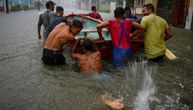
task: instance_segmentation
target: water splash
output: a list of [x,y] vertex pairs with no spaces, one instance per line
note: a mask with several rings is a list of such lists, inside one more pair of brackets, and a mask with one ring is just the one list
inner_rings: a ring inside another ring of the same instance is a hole
[[154,95],[155,91],[155,84],[154,86],[153,81],[151,77],[151,74],[153,70],[152,69],[148,70],[146,69],[144,72],[145,76],[144,77],[143,86],[142,84],[142,89],[139,91],[134,103],[134,110],[150,110],[149,104],[150,100]]
[[172,92],[173,95],[172,96],[166,95],[165,98],[164,103],[159,105],[157,105],[155,106],[155,110],[190,110],[190,107],[188,105],[180,103],[180,99],[181,95],[180,94],[176,92]]

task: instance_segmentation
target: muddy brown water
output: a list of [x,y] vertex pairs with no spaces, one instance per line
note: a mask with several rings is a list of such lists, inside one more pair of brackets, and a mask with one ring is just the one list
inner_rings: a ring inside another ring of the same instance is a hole
[[[43,65],[41,61],[42,49],[42,44],[36,39],[37,33],[36,28],[38,15],[38,11],[29,11],[13,12],[9,14],[0,13],[0,18],[0,93],[0,110],[111,110],[100,101],[100,96],[105,94],[119,99],[123,101],[127,107],[126,110],[140,110],[141,107],[147,110],[193,110],[193,52],[193,32],[184,29],[172,28],[174,35],[172,39],[167,42],[167,47],[179,58],[173,61],[166,59],[162,63],[156,64],[147,64],[144,62],[131,62],[127,67],[122,70],[115,70],[110,63],[104,61],[104,72],[100,75],[95,75],[88,77],[81,75],[76,71],[75,62],[70,58],[69,53],[70,47],[65,47],[65,55],[67,59],[67,65],[63,66],[54,66],[52,67]],[[150,105],[145,107],[143,104]]]

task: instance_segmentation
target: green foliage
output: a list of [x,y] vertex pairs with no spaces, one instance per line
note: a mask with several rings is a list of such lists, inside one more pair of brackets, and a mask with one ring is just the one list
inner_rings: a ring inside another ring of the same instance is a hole
[[98,11],[100,12],[109,13],[111,11],[109,10],[99,9]]
[[11,11],[16,11],[23,10],[27,10],[28,8],[28,6],[24,4],[20,5],[21,4],[15,4],[14,6],[13,4],[10,8]]

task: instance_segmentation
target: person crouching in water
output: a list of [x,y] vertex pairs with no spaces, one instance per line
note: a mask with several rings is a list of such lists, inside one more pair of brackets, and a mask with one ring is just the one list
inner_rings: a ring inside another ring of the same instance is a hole
[[78,20],[73,20],[73,21],[70,27],[67,26],[66,23],[63,22],[57,25],[51,32],[48,36],[48,37],[45,43],[43,51],[43,55],[42,60],[44,64],[51,65],[56,65],[65,64],[65,58],[62,53],[63,48],[63,44],[64,45],[73,41],[75,41],[75,36],[80,32],[83,27],[81,22]]
[[[94,43],[91,39],[78,39],[72,50],[72,55],[71,53],[72,58],[74,58],[78,63],[79,68],[81,73],[85,75],[90,75],[94,73],[95,74],[100,73],[102,71],[102,67],[101,54],[99,50],[98,52]],[[81,43],[84,53],[83,54],[77,53],[75,53],[75,49],[76,49],[78,44],[79,44]],[[82,43],[79,41],[83,41]]]
[[125,66],[128,62],[131,57],[132,53],[130,39],[130,31],[133,26],[137,28],[143,29],[143,28],[140,24],[133,22],[132,21],[128,19],[124,19],[124,9],[121,7],[119,7],[114,10],[114,17],[117,19],[110,20],[103,22],[98,25],[97,26],[97,30],[99,35],[99,39],[105,39],[102,36],[102,28],[107,27],[108,27],[109,31],[110,32],[113,46],[113,66],[116,68],[121,68]]

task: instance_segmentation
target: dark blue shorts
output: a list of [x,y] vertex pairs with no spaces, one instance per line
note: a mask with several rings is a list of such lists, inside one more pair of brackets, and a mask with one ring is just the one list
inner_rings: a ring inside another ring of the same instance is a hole
[[43,60],[44,64],[51,65],[58,65],[65,64],[65,58],[62,53],[62,51],[55,51],[47,49],[44,48],[43,53],[42,62]]
[[114,48],[113,51],[113,59],[112,63],[113,61],[113,66],[116,67],[122,67],[127,64],[131,57],[132,53],[132,52],[131,48],[127,49],[119,48]]

